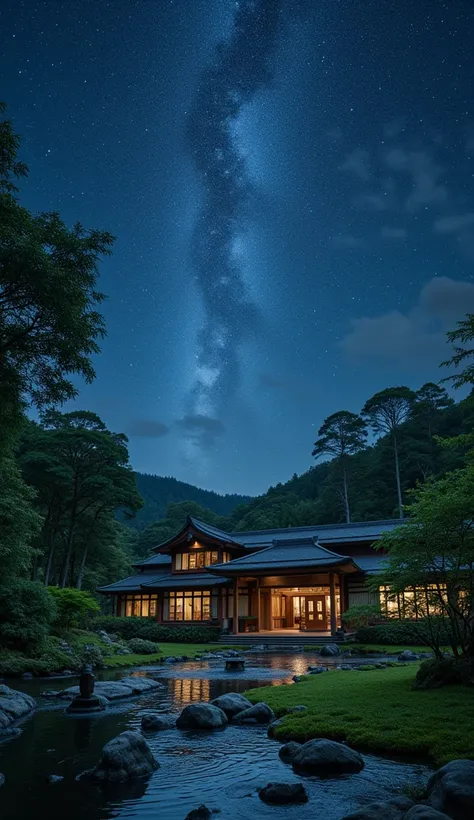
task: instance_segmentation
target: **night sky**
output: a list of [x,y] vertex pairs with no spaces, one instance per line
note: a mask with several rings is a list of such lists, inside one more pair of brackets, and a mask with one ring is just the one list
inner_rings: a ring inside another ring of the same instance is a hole
[[474,306],[474,4],[469,0],[125,0],[4,0],[0,12],[0,93],[23,140],[22,157],[30,166],[30,178],[22,187],[22,202],[33,210],[59,210],[66,222],[110,230],[117,238],[113,256],[100,268],[108,335],[96,363],[97,379],[91,386],[82,386],[76,406],[96,411],[112,429],[128,433],[133,466],[138,470],[173,476],[221,492],[257,493],[309,467],[315,434],[325,416],[342,408],[358,412],[368,396],[389,385],[406,384],[414,388],[441,377],[437,364],[449,354],[443,333]]

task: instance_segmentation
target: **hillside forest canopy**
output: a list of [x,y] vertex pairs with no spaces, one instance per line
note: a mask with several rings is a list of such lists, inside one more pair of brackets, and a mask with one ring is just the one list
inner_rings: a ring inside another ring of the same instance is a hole
[[[417,391],[403,385],[390,386],[367,399],[360,413],[339,410],[322,422],[315,443],[308,442],[308,457],[316,459],[307,471],[271,488],[260,497],[222,496],[167,478],[135,473],[130,465],[127,436],[108,429],[102,419],[89,410],[62,411],[65,400],[78,399],[77,376],[89,382],[95,378],[94,363],[106,330],[100,307],[105,297],[99,289],[99,262],[112,251],[114,238],[106,231],[66,225],[58,213],[31,214],[21,203],[18,187],[28,170],[19,157],[20,140],[5,115],[0,123],[0,571],[2,590],[22,582],[49,587],[82,589],[94,593],[97,586],[129,574],[133,563],[179,529],[188,513],[228,531],[274,528],[401,517],[412,492],[472,467],[474,419],[473,393],[457,401],[449,394],[444,382],[422,384]],[[474,382],[474,315],[469,315],[448,335],[454,351],[446,364],[456,369],[452,387],[471,387]]]

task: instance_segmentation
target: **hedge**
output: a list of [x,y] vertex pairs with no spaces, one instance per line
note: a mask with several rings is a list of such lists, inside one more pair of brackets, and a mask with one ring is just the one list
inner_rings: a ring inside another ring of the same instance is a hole
[[215,643],[220,634],[220,627],[202,626],[167,626],[156,623],[155,620],[131,617],[98,616],[88,622],[88,628],[94,631],[104,630],[111,634],[118,634],[122,639],[129,640],[135,638],[139,638],[157,643],[161,642],[182,643]]
[[[431,641],[431,635],[427,619],[421,619],[417,621],[403,620],[394,620],[386,623],[361,628],[356,632],[355,639],[358,643],[386,645],[430,645]],[[450,644],[449,625],[443,624],[440,631],[440,644],[445,645]],[[434,625],[436,630],[438,625]]]

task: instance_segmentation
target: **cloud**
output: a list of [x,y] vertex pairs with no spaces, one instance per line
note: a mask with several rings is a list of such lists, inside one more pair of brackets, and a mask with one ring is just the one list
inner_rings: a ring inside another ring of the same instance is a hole
[[384,239],[395,239],[399,240],[407,238],[407,230],[395,227],[383,226],[381,229],[381,237]]
[[350,172],[360,179],[365,181],[369,179],[370,175],[370,156],[368,151],[358,148],[357,148],[345,157],[346,158],[339,168],[339,170]]
[[446,234],[454,234],[462,231],[470,227],[474,226],[474,212],[456,215],[441,218],[435,221],[434,226],[434,230],[439,233]]
[[385,163],[390,170],[409,175],[411,184],[410,193],[405,202],[405,208],[408,212],[413,213],[425,206],[438,206],[445,203],[448,198],[448,192],[443,182],[444,168],[437,164],[433,156],[428,151],[408,151],[403,148],[398,147],[390,150],[385,156]]
[[131,437],[135,436],[135,437],[158,438],[166,436],[170,432],[170,428],[162,422],[148,419],[134,419],[129,422],[127,426],[127,435]]
[[359,363],[375,360],[383,361],[406,368],[417,367],[421,361],[435,365],[447,357],[446,332],[455,327],[456,323],[464,317],[467,312],[474,312],[474,284],[442,277],[435,277],[426,284],[421,291],[416,305],[406,313],[395,310],[375,317],[363,317],[352,320],[352,329],[341,342],[341,346],[348,356]]
[[225,431],[225,426],[219,419],[201,414],[188,414],[176,421],[176,425],[185,432],[185,437],[189,439],[193,444],[201,449],[208,450],[213,447],[218,437],[222,435]]
[[365,194],[354,198],[354,204],[357,207],[362,208],[367,210],[380,211],[388,210],[391,206],[391,202],[388,196],[384,194]]
[[365,244],[363,239],[354,235],[350,234],[340,234],[330,237],[330,241],[333,246],[341,248],[360,248]]

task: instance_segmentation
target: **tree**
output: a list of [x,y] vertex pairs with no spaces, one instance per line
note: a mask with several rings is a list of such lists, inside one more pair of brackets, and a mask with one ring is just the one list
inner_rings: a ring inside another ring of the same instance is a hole
[[17,465],[13,457],[3,456],[0,460],[0,577],[3,583],[12,577],[19,576],[28,577],[34,555],[32,544],[34,538],[40,531],[42,524],[42,517],[32,506],[35,496],[34,490],[25,484]]
[[116,510],[132,517],[143,502],[136,489],[134,473],[129,465],[126,435],[110,432],[95,413],[80,411],[62,414],[57,411],[48,411],[43,416],[41,425],[31,425],[20,449],[19,456],[26,480],[36,488],[39,506],[44,516],[44,523],[40,541],[44,560],[43,577],[45,585],[51,585],[53,577],[61,588],[75,585],[80,589],[88,561],[92,558],[91,550],[97,547],[97,537],[107,521],[115,520]]
[[88,383],[95,377],[91,356],[99,352],[98,340],[105,335],[104,321],[97,309],[105,297],[97,288],[99,259],[110,254],[113,238],[109,233],[97,230],[86,230],[78,223],[70,230],[55,212],[33,215],[18,203],[14,179],[26,175],[27,167],[17,159],[19,140],[8,120],[0,121],[0,397],[1,413],[0,446],[18,424],[18,417],[24,407],[31,404],[41,408],[75,397],[77,390],[70,378],[70,374],[81,375]]
[[443,362],[440,366],[459,368],[460,365],[466,364],[466,367],[458,373],[451,376],[446,377],[445,381],[451,381],[455,388],[459,388],[467,384],[474,384],[474,363],[472,360],[474,356],[474,348],[464,346],[474,341],[474,314],[468,313],[465,319],[457,323],[457,328],[447,334],[448,341],[454,345],[454,352],[451,358]]
[[434,427],[435,420],[439,418],[441,412],[454,406],[454,401],[448,394],[446,389],[432,382],[428,382],[421,387],[415,394],[415,400],[413,408],[414,416],[420,418],[426,423],[429,438],[432,439],[435,432]]
[[401,425],[410,417],[415,398],[415,394],[407,387],[401,386],[399,387],[387,388],[377,393],[366,402],[362,411],[362,415],[371,426],[375,433],[387,434],[391,437],[393,445],[399,516],[403,519],[403,501],[400,474],[397,436]]
[[407,523],[382,537],[377,547],[389,551],[385,568],[373,583],[377,586],[384,585],[389,586],[392,595],[409,590],[412,603],[405,616],[422,615],[428,622],[431,644],[438,657],[443,658],[442,645],[448,634],[455,657],[465,656],[473,659],[474,652],[474,465],[470,464],[465,468],[454,471],[439,479],[430,479],[421,487],[414,491],[409,509],[410,516]]
[[312,454],[315,458],[319,458],[323,455],[331,455],[341,466],[343,480],[342,491],[346,521],[348,524],[351,519],[348,492],[348,476],[347,467],[349,457],[354,455],[364,448],[367,436],[366,423],[360,416],[348,411],[339,411],[326,418],[319,430]]

